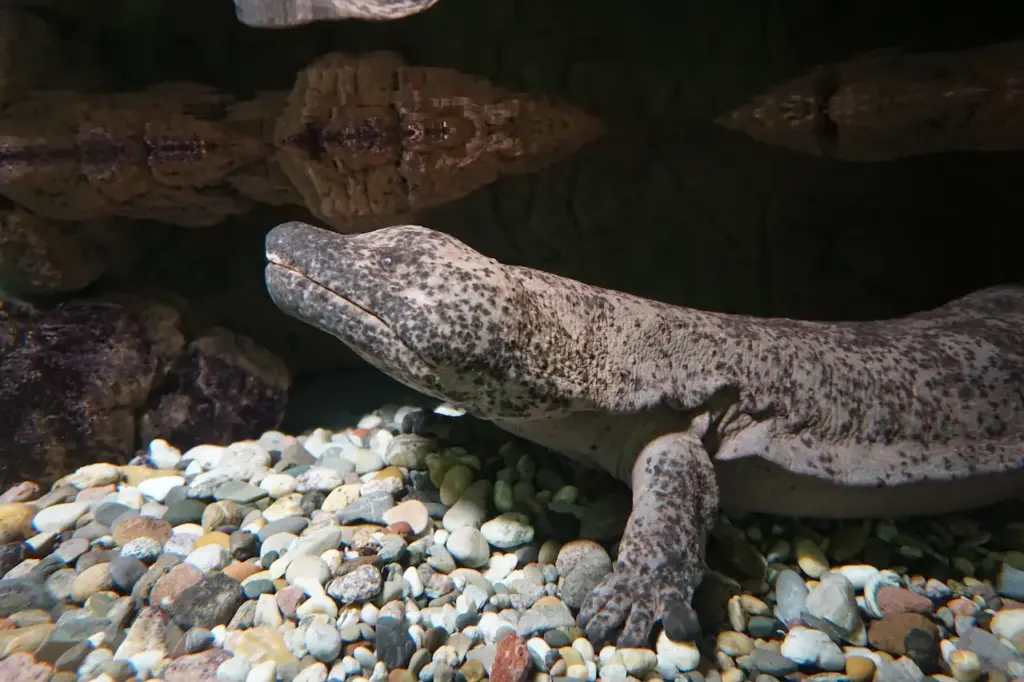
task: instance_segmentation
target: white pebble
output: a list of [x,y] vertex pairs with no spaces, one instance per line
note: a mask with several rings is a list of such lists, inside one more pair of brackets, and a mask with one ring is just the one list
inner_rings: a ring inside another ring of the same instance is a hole
[[415,599],[420,597],[423,593],[425,588],[420,577],[418,572],[415,567],[409,567],[404,571],[403,576],[404,585],[408,587],[407,592],[409,596]]
[[89,508],[89,504],[78,502],[56,504],[41,510],[36,514],[32,521],[33,528],[38,532],[61,532],[73,527],[77,521]]
[[185,484],[185,480],[182,476],[170,475],[146,479],[140,482],[137,487],[140,492],[145,496],[158,502],[163,502],[166,498],[167,494],[174,488]]
[[361,621],[371,626],[375,626],[377,622],[379,614],[379,609],[374,604],[366,603],[363,606],[360,612],[360,617]]
[[480,531],[490,545],[500,549],[510,549],[531,542],[534,537],[534,528],[530,525],[528,516],[517,512],[506,512],[486,522],[480,527]]
[[693,642],[676,642],[668,638],[663,630],[658,637],[656,645],[658,664],[671,666],[681,672],[689,672],[697,668],[700,661],[700,652]]
[[140,510],[145,501],[141,492],[135,487],[124,486],[119,489],[114,501],[135,510]]
[[199,569],[204,573],[210,573],[219,571],[228,565],[231,560],[229,551],[221,545],[214,544],[210,544],[194,550],[187,555],[185,559],[185,563],[189,563]]
[[100,462],[81,467],[63,480],[78,489],[103,486],[118,483],[121,479],[122,474],[120,468],[112,464]]
[[272,659],[265,659],[254,664],[245,678],[245,682],[275,682],[277,676],[276,671],[276,662]]
[[174,469],[182,457],[180,451],[176,448],[172,446],[164,439],[154,439],[149,443],[148,450],[149,459],[156,468],[161,469]]
[[635,648],[621,648],[617,650],[626,668],[628,674],[639,677],[642,677],[654,669],[658,663],[658,658],[655,653],[647,649]]
[[253,626],[264,626],[273,629],[280,627],[283,624],[284,620],[275,596],[270,594],[261,594],[258,598],[253,617]]
[[296,479],[288,474],[269,474],[260,481],[259,487],[267,492],[271,498],[277,499],[294,492],[297,485]]

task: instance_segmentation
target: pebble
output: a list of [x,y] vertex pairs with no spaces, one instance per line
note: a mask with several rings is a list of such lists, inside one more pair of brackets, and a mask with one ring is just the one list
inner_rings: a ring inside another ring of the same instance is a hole
[[[589,592],[613,570],[613,554],[595,539],[573,539],[579,530],[613,548],[622,527],[609,492],[512,446],[493,451],[447,446],[442,437],[392,436],[397,410],[383,410],[349,431],[320,430],[296,439],[277,432],[228,446],[199,445],[183,455],[159,438],[131,465],[98,464],[81,467],[41,497],[37,486],[25,484],[0,494],[0,573],[7,571],[0,608],[0,669],[27,676],[39,665],[44,679],[113,682],[129,679],[326,682],[482,682],[623,679],[704,682],[763,682],[803,675],[820,682],[918,682],[928,675],[941,682],[1024,677],[1024,611],[1016,602],[1024,593],[1024,524],[986,530],[967,515],[946,522],[796,521],[751,515],[723,520],[729,586],[717,613],[699,614],[729,625],[711,632],[714,648],[705,659],[693,642],[673,642],[657,627],[653,649],[605,646],[598,655],[574,620]],[[956,580],[927,570],[948,556]],[[992,582],[956,573],[982,566]]]

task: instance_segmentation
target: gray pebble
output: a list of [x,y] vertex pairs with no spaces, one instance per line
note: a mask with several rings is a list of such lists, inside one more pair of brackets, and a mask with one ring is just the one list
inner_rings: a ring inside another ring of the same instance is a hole
[[124,593],[130,593],[134,586],[148,570],[147,566],[140,560],[129,556],[117,556],[110,563],[109,569],[111,578],[115,586]]
[[313,622],[306,630],[304,639],[305,647],[312,656],[320,661],[329,663],[334,661],[340,653],[342,645],[341,635],[333,625],[317,623]]
[[240,480],[230,480],[222,484],[215,489],[213,496],[217,501],[226,500],[233,501],[239,504],[251,504],[257,501],[268,497],[268,491]]
[[264,542],[270,537],[278,533],[289,533],[295,535],[300,534],[309,524],[309,519],[298,516],[290,516],[270,522],[264,526],[258,531],[257,535],[260,542]]
[[213,644],[214,640],[214,636],[210,630],[202,627],[193,627],[185,633],[184,644],[185,652],[190,654],[199,652],[210,648]]
[[785,569],[778,574],[775,584],[776,602],[777,600],[776,613],[779,620],[788,627],[801,623],[804,608],[809,592],[803,579],[798,573],[790,569]]
[[394,506],[394,496],[389,493],[374,493],[374,494],[358,498],[343,509],[336,513],[337,520],[343,525],[358,521],[386,525],[384,518],[384,513]]
[[790,660],[775,650],[763,648],[756,648],[751,656],[753,667],[760,672],[777,677],[783,677],[796,672],[799,668],[798,664]]

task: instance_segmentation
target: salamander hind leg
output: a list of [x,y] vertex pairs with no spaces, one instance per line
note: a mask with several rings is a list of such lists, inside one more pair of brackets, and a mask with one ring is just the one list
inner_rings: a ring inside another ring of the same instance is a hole
[[632,474],[633,508],[619,550],[614,570],[594,590],[583,605],[576,619],[591,640],[600,644],[608,642],[616,628],[623,627],[617,641],[618,646],[635,647],[647,644],[656,622],[661,621],[667,637],[676,641],[690,641],[699,637],[700,627],[691,603],[694,592],[703,578],[705,544],[718,512],[718,487],[712,462],[699,439],[689,432],[659,437],[646,446],[635,463]]

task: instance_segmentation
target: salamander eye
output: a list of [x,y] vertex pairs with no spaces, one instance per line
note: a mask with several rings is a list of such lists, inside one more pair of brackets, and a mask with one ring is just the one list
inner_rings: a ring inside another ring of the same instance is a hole
[[393,262],[393,257],[389,254],[385,253],[380,256],[378,260],[379,263],[382,268],[388,269],[392,266]]

